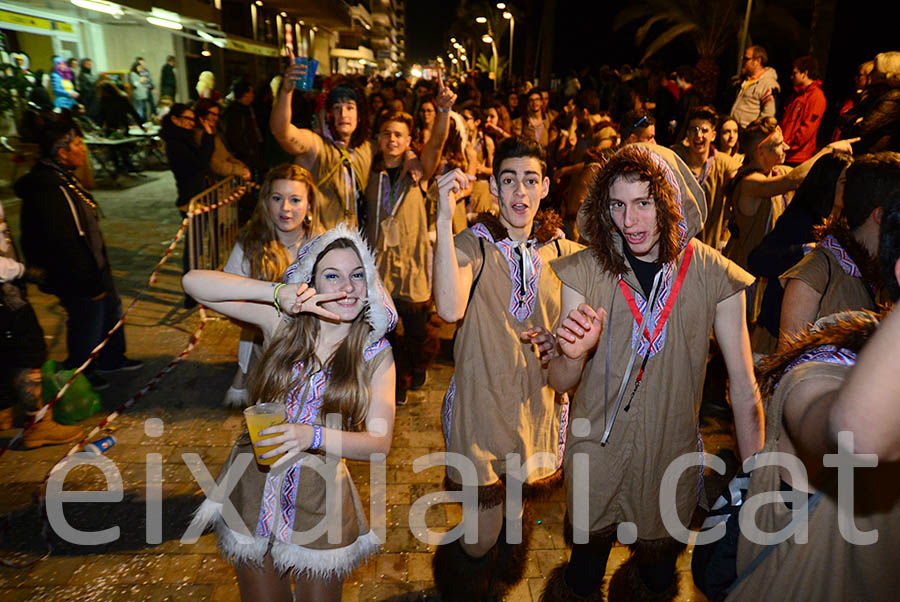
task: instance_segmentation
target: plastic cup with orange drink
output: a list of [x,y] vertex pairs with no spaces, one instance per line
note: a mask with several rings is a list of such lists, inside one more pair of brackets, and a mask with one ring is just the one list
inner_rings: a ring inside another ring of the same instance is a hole
[[285,423],[286,409],[284,403],[260,403],[244,409],[244,414],[255,455],[257,463],[268,466],[278,460],[281,456],[277,456],[260,460],[261,455],[277,447],[277,445],[266,445],[264,441],[276,435],[260,437],[259,432],[269,427]]

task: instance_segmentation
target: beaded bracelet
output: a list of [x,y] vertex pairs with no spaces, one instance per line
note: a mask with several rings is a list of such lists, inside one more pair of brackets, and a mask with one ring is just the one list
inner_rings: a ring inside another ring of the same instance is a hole
[[323,428],[318,425],[313,425],[313,438],[311,443],[309,447],[310,450],[318,450],[321,448],[323,437]]
[[286,283],[280,283],[274,288],[273,302],[275,308],[279,314],[283,313],[278,302],[277,295],[280,288],[286,285]]

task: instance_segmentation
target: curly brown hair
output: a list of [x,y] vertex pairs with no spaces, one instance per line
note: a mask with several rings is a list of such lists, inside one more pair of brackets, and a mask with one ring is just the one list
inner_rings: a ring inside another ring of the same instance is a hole
[[653,160],[649,152],[638,147],[628,146],[610,158],[591,184],[578,215],[578,229],[600,263],[603,270],[615,274],[623,274],[626,270],[626,259],[617,246],[617,236],[621,236],[611,217],[609,209],[609,189],[619,177],[648,183],[650,195],[656,202],[659,243],[658,262],[667,263],[675,260],[681,250],[677,224],[683,219],[683,213],[676,200],[675,192],[667,178],[662,166]]

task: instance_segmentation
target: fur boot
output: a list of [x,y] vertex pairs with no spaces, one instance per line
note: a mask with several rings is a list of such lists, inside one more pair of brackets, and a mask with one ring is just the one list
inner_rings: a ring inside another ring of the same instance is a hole
[[566,583],[565,578],[565,573],[568,563],[562,563],[553,570],[548,578],[540,598],[539,602],[603,602],[603,587],[598,587],[591,595],[586,597],[580,596],[573,592]]
[[489,598],[492,582],[492,577],[495,567],[498,548],[494,546],[482,558],[473,558],[464,551],[458,539],[454,542],[438,546],[433,557],[433,565],[434,581],[443,602],[476,602]]
[[677,571],[673,571],[672,579],[668,587],[660,592],[654,592],[646,586],[640,576],[639,567],[643,565],[657,564],[668,558],[676,557],[685,549],[685,545],[673,539],[666,538],[652,541],[637,541],[632,547],[632,556],[624,563],[619,568],[609,581],[607,600],[611,602],[627,601],[646,602],[669,602],[675,599],[679,590],[679,577]]
[[525,501],[523,510],[522,525],[522,541],[517,544],[511,544],[507,542],[507,523],[505,519],[495,546],[497,553],[497,558],[492,585],[492,593],[500,597],[520,582],[524,576],[527,562],[527,554],[532,539],[534,527],[534,513],[529,502]]

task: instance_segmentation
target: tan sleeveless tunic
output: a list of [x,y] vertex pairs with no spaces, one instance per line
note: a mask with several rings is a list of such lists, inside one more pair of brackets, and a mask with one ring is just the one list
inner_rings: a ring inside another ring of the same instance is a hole
[[[608,313],[596,351],[587,361],[572,403],[564,464],[570,509],[575,501],[576,491],[585,486],[589,500],[579,499],[578,503],[589,505],[589,529],[592,533],[625,521],[636,523],[638,539],[649,540],[669,537],[660,516],[659,495],[663,474],[672,461],[683,454],[697,453],[699,446],[698,413],[711,332],[718,303],[750,285],[753,277],[700,241],[693,240],[693,258],[664,329],[663,347],[648,359],[642,381],[628,411],[624,411],[641,365],[637,357],[621,407],[612,427],[609,442],[603,447],[600,442],[605,428],[605,378],[608,343],[610,347],[607,417],[611,412],[632,351],[632,339],[638,328],[615,276],[602,271],[591,249],[552,262],[552,267],[564,284],[584,296],[585,302],[593,308],[603,307]],[[695,467],[682,473],[677,489],[676,508],[683,525],[688,523],[698,501],[699,469]],[[588,484],[574,469],[573,461],[579,453],[589,456]],[[629,265],[623,279],[636,298],[645,296]],[[589,434],[585,434],[574,421],[583,418],[589,420]],[[673,268],[673,282],[684,255],[683,250]]]
[[[734,590],[727,600],[814,600],[818,602],[883,601],[896,599],[900,588],[898,561],[900,557],[900,463],[881,463],[877,468],[854,468],[855,492],[853,521],[860,531],[878,530],[878,541],[871,545],[851,545],[840,535],[838,521],[836,473],[823,487],[824,495],[809,517],[808,542],[799,546],[793,537],[779,544],[745,580]],[[795,386],[810,380],[844,382],[853,367],[814,361],[792,368],[782,379],[766,411],[766,442],[764,451],[776,451],[783,432],[783,409]],[[755,523],[763,532],[774,532],[788,525],[793,516],[782,502],[764,504],[756,515]],[[753,470],[747,500],[762,492],[779,491],[781,483],[781,469],[776,466],[765,466]],[[738,545],[737,570],[739,576],[764,548],[741,535]]]
[[354,227],[357,223],[356,208],[356,191],[365,191],[367,185],[373,157],[373,146],[371,141],[366,141],[358,147],[348,151],[353,173],[340,164],[343,160],[341,152],[335,144],[324,139],[316,133],[314,148],[307,153],[296,157],[295,162],[310,171],[321,194],[321,206],[319,210],[319,221],[323,230],[328,230],[345,221]]
[[[529,483],[552,475],[560,465],[567,403],[558,404],[553,390],[547,384],[546,375],[534,346],[520,340],[519,333],[533,327],[555,328],[560,312],[560,282],[548,264],[549,260],[572,253],[583,247],[563,239],[538,245],[531,264],[536,266],[535,277],[525,279],[525,302],[519,306],[522,279],[517,277],[514,289],[510,263],[502,247],[494,243],[484,227],[478,224],[454,237],[455,246],[472,260],[473,275],[481,274],[458,330],[454,349],[455,371],[442,408],[442,423],[447,451],[465,455],[474,463],[479,486],[495,484],[507,472],[506,455],[512,453],[519,454],[521,464],[536,453],[547,452],[558,458],[553,467],[538,469],[527,477]],[[479,236],[483,237],[484,261],[480,249]],[[451,479],[456,480],[455,471],[450,471]],[[511,250],[511,257],[517,257],[515,250]]]
[[[428,301],[431,296],[431,288],[428,276],[428,261],[430,248],[425,199],[419,186],[413,183],[408,175],[404,176],[398,192],[399,199],[395,199],[392,213],[389,200],[385,204],[385,197],[390,194],[390,180],[386,172],[382,171],[371,174],[366,191],[366,198],[368,209],[368,220],[366,230],[367,241],[375,252],[378,270],[387,291],[393,298],[418,303]],[[379,201],[379,190],[382,196]]]
[[785,289],[790,279],[797,279],[803,282],[821,294],[822,298],[815,319],[848,310],[876,309],[872,296],[861,278],[852,276],[846,273],[832,252],[820,245],[780,277]]
[[[361,499],[343,459],[316,452],[303,452],[294,463],[276,475],[252,460],[242,473],[229,477],[238,479],[228,497],[240,516],[240,524],[233,524],[223,519],[221,505],[207,498],[197,512],[200,522],[214,524],[220,553],[232,563],[248,562],[260,566],[267,550],[271,553],[276,569],[320,577],[346,576],[370,555],[378,551],[379,539],[369,528]],[[320,371],[302,380],[304,388],[296,422],[304,422],[305,413],[312,412],[315,416],[311,423],[325,426],[325,417],[321,415],[321,392],[327,384],[327,375]],[[391,357],[390,345],[383,339],[368,348],[364,354],[369,375]],[[246,428],[236,442],[217,480],[220,484],[237,458],[242,454],[255,455]],[[323,519],[328,528],[316,536],[305,534],[319,526]],[[310,464],[324,462],[324,466],[316,471]],[[329,423],[328,428],[340,428]],[[327,496],[329,486],[333,493]]]

